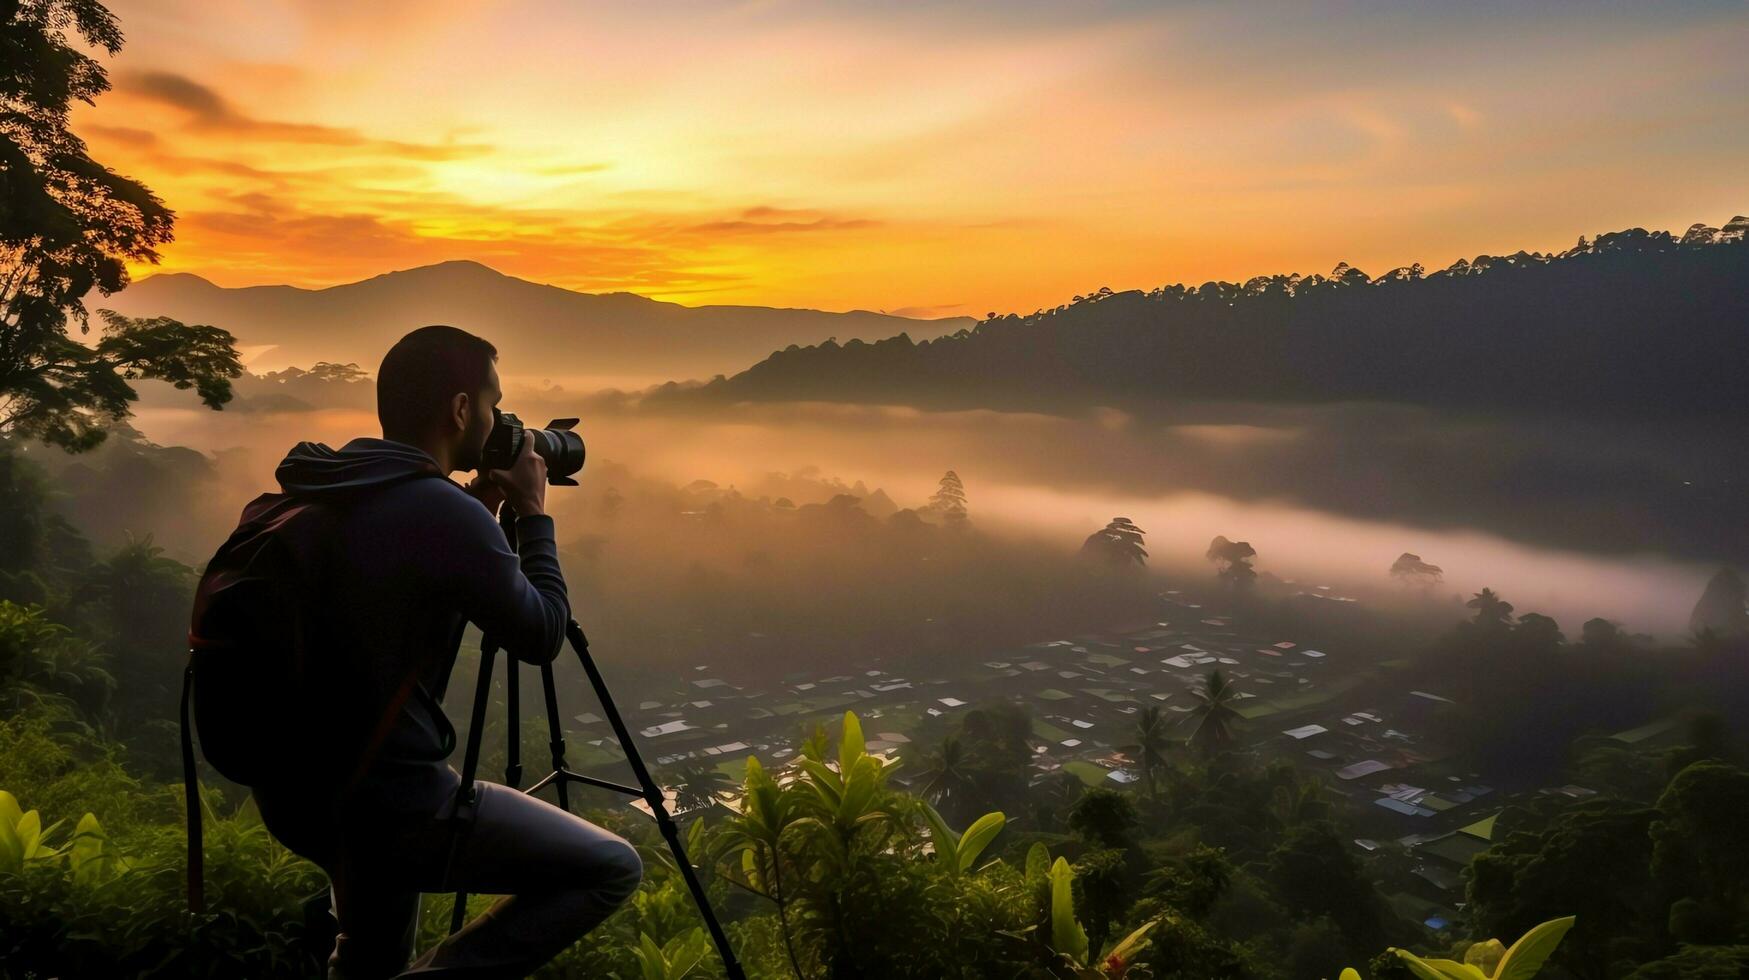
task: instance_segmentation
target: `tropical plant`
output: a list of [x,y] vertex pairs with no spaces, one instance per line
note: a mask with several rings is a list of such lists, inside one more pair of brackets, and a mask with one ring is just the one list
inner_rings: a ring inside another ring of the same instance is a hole
[[[1137,955],[1147,944],[1147,935],[1156,925],[1156,921],[1149,921],[1103,950],[1092,949],[1087,933],[1076,916],[1073,901],[1074,870],[1065,858],[1057,857],[1044,874],[1043,887],[1047,892],[1046,943],[1051,955],[1046,965],[1055,975],[1076,980],[1114,980],[1127,974]],[[1028,857],[1029,881],[1045,856],[1043,843],[1035,845]]]
[[1121,751],[1132,757],[1140,768],[1146,795],[1152,799],[1156,794],[1156,775],[1167,766],[1166,752],[1173,742],[1170,733],[1170,723],[1164,716],[1161,708],[1155,704],[1143,708],[1138,717],[1135,731],[1136,743],[1121,747]]
[[1238,693],[1218,667],[1205,676],[1203,687],[1192,691],[1197,701],[1187,719],[1195,725],[1189,740],[1204,756],[1211,756],[1230,745],[1234,737],[1234,729],[1240,717],[1235,708]]
[[922,807],[930,828],[931,841],[938,865],[954,876],[972,871],[981,855],[1007,824],[1005,815],[999,812],[987,813],[974,822],[962,833],[955,834],[933,807],[925,803]]
[[788,909],[792,898],[785,884],[785,839],[801,818],[798,807],[799,797],[781,787],[766,773],[756,757],[749,757],[741,813],[726,825],[723,836],[726,854],[739,856],[738,873],[725,873],[726,880],[775,904],[787,957],[798,980],[804,976],[798,960]]
[[939,805],[958,801],[974,792],[976,784],[972,761],[960,736],[950,734],[944,737],[938,750],[926,759],[923,772],[919,774],[920,785],[917,793],[928,803]]
[[1484,587],[1466,603],[1466,607],[1476,611],[1474,622],[1479,625],[1488,626],[1503,626],[1510,622],[1514,609],[1512,604],[1503,600],[1499,595],[1490,588]]
[[1530,980],[1537,975],[1576,920],[1568,916],[1543,923],[1533,928],[1508,948],[1497,939],[1471,944],[1462,963],[1447,959],[1425,959],[1395,947],[1390,949],[1419,980]]
[[711,806],[718,802],[723,794],[732,792],[739,788],[731,776],[714,766],[704,763],[692,763],[678,768],[669,779],[676,794],[676,807],[680,813]]
[[647,933],[639,933],[637,948],[633,951],[640,967],[642,980],[684,980],[701,962],[709,951],[703,928],[695,928],[659,946]]

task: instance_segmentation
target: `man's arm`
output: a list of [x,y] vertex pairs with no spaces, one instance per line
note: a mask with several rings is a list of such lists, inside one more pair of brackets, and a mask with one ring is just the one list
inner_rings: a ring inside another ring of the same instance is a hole
[[[558,559],[552,518],[544,514],[517,517],[515,525],[520,554],[511,551],[499,526],[486,515],[474,513],[468,521],[473,567],[460,571],[458,599],[465,616],[519,660],[537,664],[551,662],[558,654],[570,616],[570,607]],[[479,510],[470,502],[470,512]]]
[[570,619],[569,604],[558,559],[552,519],[544,513],[545,462],[533,449],[529,439],[510,469],[488,473],[489,482],[501,489],[506,502],[518,515],[514,523],[520,555],[511,552],[497,523],[470,504],[466,525],[473,540],[470,552],[480,556],[478,569],[464,576],[461,603],[466,616],[519,660],[541,665],[555,659]]

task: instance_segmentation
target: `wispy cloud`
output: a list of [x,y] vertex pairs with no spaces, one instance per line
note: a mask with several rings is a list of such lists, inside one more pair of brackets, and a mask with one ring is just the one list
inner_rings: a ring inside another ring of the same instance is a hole
[[370,138],[353,129],[319,124],[284,122],[260,119],[242,112],[213,89],[183,75],[166,71],[143,71],[123,74],[117,87],[124,94],[165,105],[184,112],[189,129],[267,142],[298,143],[366,150],[391,156],[420,160],[442,160],[481,155],[492,149],[486,144],[430,144]]

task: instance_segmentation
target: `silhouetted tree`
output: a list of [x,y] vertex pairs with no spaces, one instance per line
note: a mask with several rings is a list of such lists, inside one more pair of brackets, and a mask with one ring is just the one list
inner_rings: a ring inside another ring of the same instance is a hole
[[1503,627],[1510,623],[1514,608],[1511,603],[1505,601],[1490,588],[1485,587],[1466,603],[1467,608],[1476,610],[1474,621],[1477,625]]
[[1234,728],[1240,717],[1234,707],[1237,701],[1237,692],[1218,667],[1205,676],[1203,687],[1192,690],[1197,702],[1188,718],[1195,724],[1189,742],[1205,756],[1212,756],[1233,743]]
[[1093,533],[1085,540],[1081,550],[1083,557],[1092,558],[1115,567],[1145,567],[1148,554],[1144,547],[1146,532],[1135,525],[1126,517],[1115,517],[1106,527]]
[[679,811],[687,811],[713,805],[719,798],[718,794],[737,790],[741,786],[734,778],[714,766],[700,762],[691,762],[677,769],[669,778],[671,782],[670,788],[676,792],[676,806]]
[[975,784],[972,761],[961,739],[956,735],[944,736],[939,748],[929,756],[920,775],[919,794],[925,800],[938,806],[958,801],[974,792]]
[[954,471],[950,470],[940,479],[937,491],[931,497],[928,506],[930,510],[941,515],[944,523],[949,526],[962,526],[967,518],[967,501],[962,482]]
[[1233,542],[1222,536],[1217,536],[1212,541],[1204,557],[1216,566],[1218,578],[1235,588],[1248,587],[1258,576],[1251,562],[1258,552],[1247,542]]
[[38,0],[0,5],[0,163],[0,361],[0,433],[31,437],[76,452],[101,443],[107,425],[130,414],[134,379],[161,379],[183,390],[194,388],[209,407],[218,408],[231,398],[230,380],[242,372],[230,333],[210,326],[188,326],[168,318],[132,319],[104,311],[104,328],[96,344],[82,343],[69,334],[69,321],[89,332],[85,297],[94,289],[107,296],[128,284],[127,262],[156,262],[157,247],[170,240],[173,215],[149,190],[90,159],[85,144],[67,128],[73,102],[91,103],[110,87],[105,69],[85,49],[118,53],[124,40],[111,12],[93,0]]
[[1617,624],[1600,617],[1587,620],[1581,627],[1581,643],[1588,648],[1597,649],[1612,649],[1625,641],[1625,635]]
[[1133,845],[1132,833],[1138,822],[1136,808],[1131,798],[1115,790],[1103,787],[1095,787],[1087,791],[1071,808],[1069,819],[1070,828],[1079,836],[1097,847],[1109,849],[1124,849]]
[[1143,778],[1145,792],[1150,798],[1155,795],[1157,774],[1167,765],[1166,753],[1172,742],[1169,730],[1170,723],[1165,719],[1159,706],[1149,704],[1139,713],[1135,731],[1136,742],[1121,749],[1135,760]]
[[1396,559],[1389,572],[1392,577],[1405,584],[1421,588],[1431,588],[1443,581],[1443,570],[1438,566],[1425,562],[1417,555],[1405,552]]

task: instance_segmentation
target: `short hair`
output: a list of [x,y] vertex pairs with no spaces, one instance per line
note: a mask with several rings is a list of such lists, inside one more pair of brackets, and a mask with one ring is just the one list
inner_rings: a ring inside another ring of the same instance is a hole
[[379,420],[385,435],[422,433],[447,413],[453,396],[459,392],[475,396],[484,388],[498,351],[489,341],[446,324],[417,328],[398,341],[385,355],[377,374],[377,407]]

